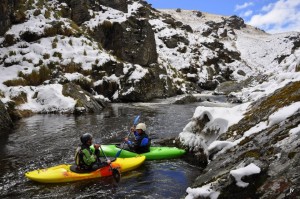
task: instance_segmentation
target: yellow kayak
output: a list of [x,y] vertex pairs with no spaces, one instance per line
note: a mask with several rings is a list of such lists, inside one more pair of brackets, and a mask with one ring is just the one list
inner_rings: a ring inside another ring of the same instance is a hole
[[[109,165],[106,166],[94,171],[86,173],[77,173],[71,170],[71,165],[65,164],[60,165],[44,169],[40,169],[32,171],[25,173],[25,175],[28,179],[39,182],[46,183],[56,183],[69,182],[88,179],[103,177],[110,176],[112,175],[112,170]],[[111,163],[111,167],[118,169],[121,174],[128,171],[133,170],[141,165],[145,160],[145,156],[136,156],[138,157],[126,158],[118,158]]]

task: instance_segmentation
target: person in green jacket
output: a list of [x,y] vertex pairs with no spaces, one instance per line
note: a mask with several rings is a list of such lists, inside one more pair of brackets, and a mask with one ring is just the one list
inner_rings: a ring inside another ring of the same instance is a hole
[[88,171],[92,171],[96,170],[101,167],[105,166],[111,163],[110,159],[105,162],[101,162],[99,157],[100,155],[99,144],[96,144],[92,145],[92,140],[93,138],[91,134],[87,133],[84,133],[80,138],[82,145],[76,149],[75,160],[77,167],[78,170]]

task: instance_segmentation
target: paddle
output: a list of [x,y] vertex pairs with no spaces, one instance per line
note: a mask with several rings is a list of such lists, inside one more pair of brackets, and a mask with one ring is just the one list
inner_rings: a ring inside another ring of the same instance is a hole
[[[124,147],[125,143],[124,141],[121,149],[121,150],[118,151],[115,157],[117,157],[115,158],[119,157]],[[134,120],[133,125],[136,126],[139,120],[140,116],[139,114],[138,116],[136,116]],[[128,138],[131,132],[129,131],[128,135],[127,136]]]
[[[111,164],[109,164],[110,168],[112,171],[112,175],[114,179],[117,183],[120,181],[120,177],[121,177],[119,170],[116,168],[112,168]],[[101,144],[99,147],[101,150],[107,162],[108,159],[104,151],[101,147]]]

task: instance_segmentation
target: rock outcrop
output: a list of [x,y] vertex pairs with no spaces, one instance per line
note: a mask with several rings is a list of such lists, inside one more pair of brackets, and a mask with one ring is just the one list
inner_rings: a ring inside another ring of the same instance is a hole
[[[300,193],[300,177],[297,172],[300,168],[299,160],[300,156],[300,143],[299,145],[300,136],[298,128],[300,123],[300,110],[295,110],[295,113],[280,123],[270,124],[265,128],[255,133],[244,138],[236,145],[226,150],[219,153],[223,148],[213,148],[216,150],[208,150],[209,154],[210,162],[199,177],[196,180],[193,187],[201,187],[210,183],[212,189],[220,193],[219,198],[296,198]],[[210,134],[209,138],[213,140],[228,141],[241,139],[244,133],[254,128],[257,124],[264,123],[275,112],[279,109],[300,101],[300,94],[299,92],[300,82],[293,82],[254,103],[251,108],[237,124],[232,126],[223,134],[219,136],[218,131],[212,132],[206,131],[203,136]],[[252,163],[256,164],[260,169],[259,173],[243,177],[242,181],[248,183],[248,186],[242,187],[238,186],[237,182],[230,172],[241,167],[245,167]],[[195,132],[202,132],[205,124],[209,122],[208,117],[203,117],[202,120],[195,121],[197,125],[194,128]],[[202,157],[200,153],[202,149],[194,150],[196,158]],[[209,139],[204,139],[203,142],[210,143]],[[212,139],[213,132],[216,136]]]
[[89,93],[81,88],[81,87],[73,83],[68,83],[63,85],[63,95],[70,97],[71,97],[77,101],[74,112],[75,114],[88,113],[100,113],[107,105],[103,100],[99,99],[95,99],[94,96]]
[[153,63],[157,62],[156,42],[155,41],[154,33],[150,24],[147,19],[139,19],[131,17],[121,24],[116,22],[112,23],[107,21],[102,24],[96,28],[92,34],[95,39],[101,43],[104,48],[110,51],[115,55],[122,60],[128,62],[135,64],[139,64],[143,66],[148,66]]

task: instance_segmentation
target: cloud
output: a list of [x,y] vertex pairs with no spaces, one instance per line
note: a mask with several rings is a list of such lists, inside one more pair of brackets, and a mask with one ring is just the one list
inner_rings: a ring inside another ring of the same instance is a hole
[[235,7],[235,11],[247,8],[248,7],[254,5],[254,3],[252,2],[245,2],[244,4],[240,5],[236,5]]
[[253,11],[252,10],[248,10],[245,12],[243,12],[239,15],[243,17],[248,17],[253,14]]
[[263,29],[268,32],[273,33],[280,32],[284,32],[293,30],[300,31],[300,1],[298,0],[280,0],[275,3],[267,5],[262,8],[262,13],[255,15],[252,16],[249,22],[246,23]]

